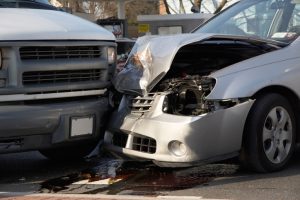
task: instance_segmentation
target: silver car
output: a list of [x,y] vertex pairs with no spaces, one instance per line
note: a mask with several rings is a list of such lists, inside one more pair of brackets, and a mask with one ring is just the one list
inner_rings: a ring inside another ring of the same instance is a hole
[[297,143],[300,138],[298,133],[300,85],[300,24],[300,0],[241,0],[213,18],[190,34],[167,36],[148,36],[139,38],[131,53],[124,69],[114,79],[114,87],[124,95],[118,104],[116,97],[114,103],[118,106],[111,118],[108,129],[105,134],[105,147],[118,156],[133,158],[139,160],[150,160],[162,167],[182,167],[211,162],[221,160],[239,155],[243,164],[252,170],[263,172],[277,171],[285,167],[290,159]]

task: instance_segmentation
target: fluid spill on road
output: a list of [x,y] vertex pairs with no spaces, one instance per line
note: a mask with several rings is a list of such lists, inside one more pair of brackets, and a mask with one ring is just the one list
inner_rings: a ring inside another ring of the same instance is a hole
[[41,186],[41,192],[70,193],[93,194],[99,193],[110,194],[152,195],[159,195],[163,192],[171,191],[190,188],[201,185],[207,184],[215,178],[234,174],[238,170],[238,165],[228,164],[213,164],[190,168],[172,169],[159,168],[150,163],[128,161],[124,162],[120,160],[100,160],[93,168],[85,170],[79,173],[76,173],[46,181]]

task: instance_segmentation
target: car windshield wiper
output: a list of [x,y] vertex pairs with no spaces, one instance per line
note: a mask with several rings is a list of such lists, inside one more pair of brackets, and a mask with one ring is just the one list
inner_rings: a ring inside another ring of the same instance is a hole
[[275,40],[276,39],[265,39],[265,41],[271,44],[278,45],[276,46],[284,47],[290,44],[292,41],[288,42]]

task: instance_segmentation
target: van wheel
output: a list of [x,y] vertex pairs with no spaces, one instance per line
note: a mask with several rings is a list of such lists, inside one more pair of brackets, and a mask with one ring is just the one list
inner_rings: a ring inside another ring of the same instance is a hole
[[278,94],[272,93],[258,97],[249,114],[245,127],[243,145],[241,153],[241,161],[246,167],[258,172],[271,172],[283,169],[289,161],[293,153],[295,147],[296,125],[294,113],[287,99]]
[[84,144],[86,145],[82,145],[63,147],[47,149],[40,150],[39,152],[46,157],[52,160],[80,160],[82,159],[90,153],[91,153],[94,148],[95,148],[96,144],[88,144],[90,145]]

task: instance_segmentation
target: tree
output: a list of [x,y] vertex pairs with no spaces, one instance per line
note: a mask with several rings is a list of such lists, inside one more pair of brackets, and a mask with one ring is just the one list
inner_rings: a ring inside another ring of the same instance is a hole
[[201,12],[212,13],[216,14],[216,13],[220,12],[223,8],[232,3],[238,1],[236,0],[162,0],[162,5],[164,5],[167,14],[170,14],[175,13],[173,14],[182,13],[186,13],[187,8],[189,9],[194,6],[194,8],[198,8],[196,9]]
[[185,8],[183,2],[183,0],[179,0],[180,10],[179,8],[180,12],[181,13],[186,13]]
[[[117,5],[115,0],[60,0],[50,0],[52,4],[56,4],[56,2],[58,2],[63,6],[61,7],[66,7],[72,10],[72,12],[80,12],[85,13],[94,14],[96,18],[104,19],[105,18],[117,18]],[[130,21],[136,21],[136,19],[137,15],[142,14],[158,14],[158,0],[157,1],[149,0],[130,0],[132,1],[127,1],[126,6],[126,18]]]
[[163,0],[163,5],[164,3],[165,9],[167,14],[171,14],[168,2],[166,1],[168,0]]
[[215,14],[221,11],[228,2],[228,0],[222,0],[217,7],[214,13]]
[[199,12],[201,10],[202,0],[195,0],[194,3],[195,6],[199,8]]

